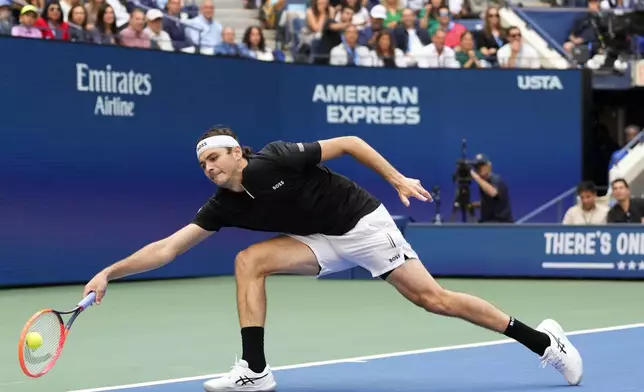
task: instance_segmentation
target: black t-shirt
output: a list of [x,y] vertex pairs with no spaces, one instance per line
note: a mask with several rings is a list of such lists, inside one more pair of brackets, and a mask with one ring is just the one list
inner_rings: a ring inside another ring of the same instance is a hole
[[507,186],[500,176],[494,173],[493,172],[487,180],[489,183],[497,189],[497,194],[495,197],[491,197],[480,188],[481,208],[481,217],[480,222],[506,222],[510,223],[514,221],[511,212],[509,192]]
[[319,234],[334,235],[341,235],[351,230],[361,218],[378,208],[381,203],[365,190],[349,179],[334,172],[320,164],[321,158],[321,148],[319,142],[305,143],[293,143],[278,141],[269,144],[248,159],[248,166],[242,171],[242,184],[247,192],[236,192],[220,187],[215,195],[199,210],[193,222],[208,231],[217,231],[223,227],[235,227],[258,231],[277,232],[301,235]]
[[628,211],[624,211],[624,210],[619,204],[615,204],[609,211],[607,215],[607,223],[642,223],[642,217],[644,217],[644,200],[638,199],[631,199],[629,205]]

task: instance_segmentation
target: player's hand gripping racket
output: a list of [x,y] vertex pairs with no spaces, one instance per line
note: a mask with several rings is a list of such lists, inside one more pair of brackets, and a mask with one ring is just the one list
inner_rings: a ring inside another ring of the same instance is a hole
[[[20,336],[18,348],[18,353],[20,365],[23,371],[27,376],[35,378],[42,376],[52,369],[60,355],[72,325],[79,314],[92,305],[96,298],[96,294],[92,291],[73,309],[66,311],[58,311],[50,309],[43,309],[32,316],[25,325]],[[71,314],[70,318],[65,325],[61,316]]]

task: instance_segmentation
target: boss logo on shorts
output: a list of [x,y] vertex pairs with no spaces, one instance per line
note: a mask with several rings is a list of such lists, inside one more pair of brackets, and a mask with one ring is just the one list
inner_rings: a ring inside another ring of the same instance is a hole
[[396,254],[396,255],[388,259],[390,263],[392,263],[399,259],[400,259],[401,255],[400,254]]

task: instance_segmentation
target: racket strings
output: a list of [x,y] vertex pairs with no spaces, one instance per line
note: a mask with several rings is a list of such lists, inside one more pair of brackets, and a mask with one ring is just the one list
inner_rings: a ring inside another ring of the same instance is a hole
[[24,360],[24,364],[29,372],[33,374],[38,374],[45,370],[55,358],[62,339],[61,323],[57,315],[47,311],[35,319],[29,327],[27,333],[34,332],[38,333],[42,338],[42,346],[35,348],[29,348],[26,338],[23,348]]

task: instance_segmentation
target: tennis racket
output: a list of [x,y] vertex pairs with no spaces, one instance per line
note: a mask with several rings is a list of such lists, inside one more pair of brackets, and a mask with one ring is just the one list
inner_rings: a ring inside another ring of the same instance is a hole
[[[50,371],[58,359],[60,355],[72,325],[81,312],[82,312],[94,303],[96,296],[95,292],[91,292],[73,309],[66,311],[58,311],[50,309],[44,309],[36,313],[28,320],[23,329],[20,336],[18,348],[18,355],[21,368],[26,375],[33,378],[38,378]],[[27,336],[36,340],[41,346],[34,348],[30,348],[27,342]],[[71,314],[70,318],[65,325],[62,315],[67,315]]]

